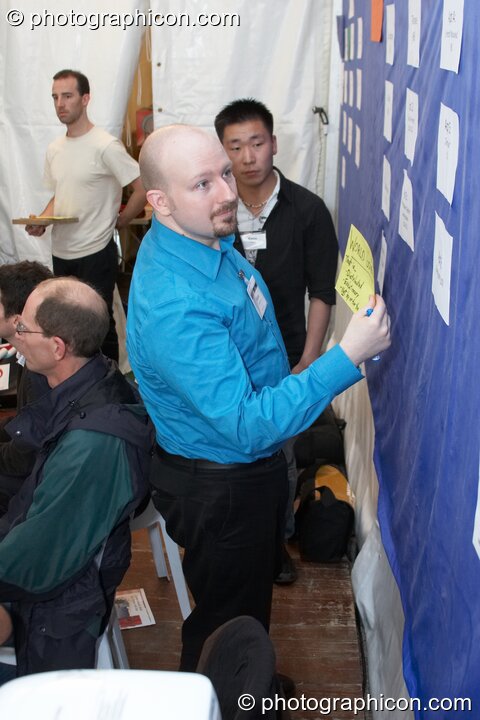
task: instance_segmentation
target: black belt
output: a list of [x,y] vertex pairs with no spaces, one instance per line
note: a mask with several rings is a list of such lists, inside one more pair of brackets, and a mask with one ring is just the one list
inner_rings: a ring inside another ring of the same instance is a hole
[[224,464],[204,459],[192,459],[179,455],[171,454],[167,452],[157,444],[156,447],[158,456],[179,466],[190,469],[219,470],[235,470],[249,467],[257,467],[268,464],[279,457],[282,451],[279,450],[275,453],[267,457],[259,459],[250,463],[228,463]]

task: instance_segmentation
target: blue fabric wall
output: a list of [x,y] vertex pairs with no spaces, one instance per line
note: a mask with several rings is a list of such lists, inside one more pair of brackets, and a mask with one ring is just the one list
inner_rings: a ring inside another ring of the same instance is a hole
[[[347,70],[363,68],[362,111],[347,104],[342,108],[361,129],[361,168],[342,142],[340,155],[346,158],[346,182],[339,199],[339,239],[343,252],[352,222],[369,241],[377,266],[383,230],[388,247],[384,294],[392,320],[392,345],[378,363],[367,362],[367,374],[376,430],[375,462],[380,484],[379,517],[384,545],[399,586],[405,613],[404,672],[410,695],[421,698],[424,705],[432,698],[470,697],[474,705],[472,713],[419,711],[417,718],[480,718],[480,562],[472,542],[479,479],[480,243],[480,124],[479,59],[480,1],[465,0],[462,55],[458,74],[440,69],[443,1],[422,0],[420,68],[407,66],[408,0],[394,1],[396,18],[395,59],[393,67],[385,63],[385,42],[370,43],[371,0],[355,0],[355,19],[363,17],[363,59],[344,62]],[[451,207],[436,187],[438,121],[441,101],[459,115],[460,143],[455,190]],[[443,320],[434,303],[432,284],[435,213],[442,219],[453,241],[449,327]],[[404,169],[413,183],[414,253],[397,233]],[[419,129],[413,166],[404,154],[406,87],[419,95]],[[383,137],[385,79],[394,84],[392,143]],[[390,222],[381,211],[383,158],[385,154],[392,167]],[[348,0],[344,0],[344,25],[350,25]]]

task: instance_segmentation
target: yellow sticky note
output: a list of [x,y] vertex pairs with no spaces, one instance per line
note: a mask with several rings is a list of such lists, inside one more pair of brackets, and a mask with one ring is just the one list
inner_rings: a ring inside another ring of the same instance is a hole
[[375,294],[374,286],[374,264],[372,254],[368,243],[355,226],[351,225],[347,246],[335,288],[353,312],[357,311],[368,304],[369,296]]

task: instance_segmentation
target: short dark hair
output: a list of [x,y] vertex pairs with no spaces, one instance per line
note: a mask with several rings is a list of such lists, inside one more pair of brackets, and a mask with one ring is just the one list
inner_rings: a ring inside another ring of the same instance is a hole
[[90,87],[88,78],[81,72],[69,69],[65,69],[56,73],[53,77],[54,81],[61,79],[65,79],[70,77],[74,77],[77,82],[77,88],[80,95],[90,94]]
[[233,101],[224,107],[217,115],[214,121],[215,129],[220,140],[222,143],[225,128],[229,125],[254,120],[259,120],[263,122],[270,135],[273,135],[274,120],[272,114],[263,103],[253,98],[246,98]]
[[[89,358],[98,353],[108,331],[110,322],[107,305],[101,296],[89,283],[70,277],[55,279],[44,284],[47,291],[45,298],[36,309],[35,320],[47,337],[57,336],[63,339],[74,356],[85,358]],[[86,302],[81,292],[84,285],[90,288],[95,294],[92,302]]]
[[5,318],[9,318],[17,314],[21,313],[28,297],[38,284],[43,281],[53,277],[53,275],[49,268],[38,262],[32,261],[23,261],[13,264],[7,264],[0,266],[0,299],[3,305]]

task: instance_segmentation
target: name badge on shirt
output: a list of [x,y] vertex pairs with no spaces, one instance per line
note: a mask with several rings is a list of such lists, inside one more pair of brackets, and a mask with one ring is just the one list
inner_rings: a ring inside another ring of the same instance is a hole
[[267,248],[267,240],[266,231],[259,230],[261,231],[254,231],[242,233],[240,235],[244,249],[245,251],[250,250],[258,250]]
[[267,306],[267,302],[265,297],[258,286],[253,274],[248,282],[247,289],[247,293],[251,300],[260,318],[263,319],[264,314]]

